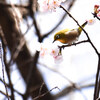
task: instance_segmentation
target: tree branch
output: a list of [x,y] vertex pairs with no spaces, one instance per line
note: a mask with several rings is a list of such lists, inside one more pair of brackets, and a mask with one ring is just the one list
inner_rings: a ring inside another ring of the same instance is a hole
[[69,86],[65,88],[57,94],[53,96],[55,97],[55,99],[62,97],[69,94],[71,92],[77,90],[81,91],[81,90],[85,88],[89,88],[94,86],[94,84],[89,84],[81,86],[77,86],[77,83],[76,85],[72,86],[74,85],[70,86]]
[[58,46],[61,50],[63,48],[64,49],[66,47],[75,46],[79,44],[89,42],[88,40],[84,40],[76,43],[74,43],[70,45],[66,45]]

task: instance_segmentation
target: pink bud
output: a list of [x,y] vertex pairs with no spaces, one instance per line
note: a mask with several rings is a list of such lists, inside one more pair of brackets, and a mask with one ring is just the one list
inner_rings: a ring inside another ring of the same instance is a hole
[[63,56],[61,55],[57,55],[59,56],[55,56],[54,59],[55,63],[61,63],[63,59]]
[[99,7],[99,5],[96,5],[93,7],[98,9]]

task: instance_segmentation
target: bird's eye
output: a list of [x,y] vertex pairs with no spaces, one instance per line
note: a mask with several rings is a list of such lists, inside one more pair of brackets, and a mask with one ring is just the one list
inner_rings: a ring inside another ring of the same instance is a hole
[[56,38],[59,39],[59,35],[57,35]]

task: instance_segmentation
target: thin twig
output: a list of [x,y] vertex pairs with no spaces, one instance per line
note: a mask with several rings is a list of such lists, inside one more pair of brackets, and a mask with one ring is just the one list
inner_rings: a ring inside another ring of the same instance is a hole
[[[15,92],[21,96],[23,96],[23,94],[18,91],[15,89],[14,88],[14,92]],[[9,87],[10,89],[10,85],[6,83],[5,83],[8,89]],[[0,80],[3,84],[5,82],[0,78]],[[7,95],[7,94],[6,93],[6,95]]]
[[[20,52],[26,41],[25,41],[23,37],[25,36],[23,35],[21,35],[20,39],[18,40],[20,40],[18,46],[17,44],[17,48],[15,47],[13,52],[11,56],[11,58],[8,64],[8,66],[12,66],[10,65],[13,64],[16,59],[18,56],[18,55]],[[14,4],[10,3],[12,4],[10,4],[13,10],[14,15],[13,13],[15,20],[16,24],[18,28],[19,32],[19,33],[23,34],[22,33],[20,27],[20,19],[18,15],[17,14],[16,10],[14,9],[16,9]],[[13,59],[13,63],[11,63],[12,61]]]
[[55,100],[56,99],[60,97],[62,97],[69,94],[71,92],[77,90],[81,91],[82,89],[86,88],[90,88],[94,86],[94,84],[86,84],[88,85],[76,86],[78,85],[72,86],[68,86],[61,91],[55,95],[54,96]]
[[8,100],[9,100],[8,92],[7,87],[5,82],[4,69],[4,64],[3,60],[2,47],[2,43],[0,43],[0,57],[2,65],[2,70],[3,80],[6,92],[6,93],[8,97],[7,96]]
[[66,45],[58,46],[60,49],[64,48],[62,49],[66,48],[64,47],[75,46],[79,44],[89,42],[88,40],[82,40],[84,41],[80,41],[76,43],[74,43],[70,45]]
[[[2,69],[3,79],[6,91],[7,96],[8,94],[8,92],[7,87],[5,82],[4,69],[4,64],[2,51],[2,43],[0,41],[0,57],[2,65]],[[0,25],[0,32],[2,36],[3,34],[1,27]],[[9,96],[7,97],[8,99],[9,100]]]
[[[8,66],[14,65],[13,64],[17,58],[19,54],[22,49],[22,48],[24,45],[26,41],[25,41],[23,37],[22,37],[19,42],[19,46],[18,44],[17,49],[16,47],[13,53],[12,52],[11,58],[8,64]],[[13,63],[12,61],[13,59]]]
[[31,100],[38,100],[42,97],[46,95],[55,89],[61,90],[57,87],[55,87],[50,90],[34,98]]
[[43,82],[41,86],[40,87],[39,91],[39,95],[41,95],[41,92],[43,87],[45,83]]
[[[10,97],[12,96],[8,95],[2,91],[0,89],[0,93],[7,97],[7,98],[12,98]],[[10,99],[8,99],[8,100],[9,100]]]
[[100,18],[96,15],[98,14],[92,13],[94,17],[96,17],[100,22]]

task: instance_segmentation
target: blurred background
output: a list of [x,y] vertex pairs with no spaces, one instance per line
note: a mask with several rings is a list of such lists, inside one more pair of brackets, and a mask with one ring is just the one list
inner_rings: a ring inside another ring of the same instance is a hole
[[[98,56],[93,48],[90,43],[86,42],[87,43],[82,43],[75,46],[66,47],[62,50],[62,54],[63,60],[61,61],[55,62],[53,58],[49,55],[41,57],[39,53],[35,48],[37,46],[37,42],[43,43],[47,45],[53,41],[54,34],[59,31],[63,29],[68,28],[72,29],[78,27],[76,23],[72,20],[64,10],[59,7],[57,7],[56,11],[52,11],[40,12],[39,5],[36,0],[0,0],[0,39],[1,43],[0,58],[1,58],[0,63],[0,100],[92,100],[94,95],[94,88],[98,63]],[[71,13],[74,18],[78,21],[81,26],[84,22],[89,19],[93,19],[94,5],[100,5],[100,0],[67,0],[61,4],[61,5]],[[95,18],[95,23],[92,25],[88,25],[84,28],[88,34],[92,42],[98,51],[100,51],[99,36],[100,38],[100,21]],[[87,40],[87,38],[83,31],[78,40],[79,41]],[[55,42],[55,45],[60,46],[64,45],[59,42]]]

